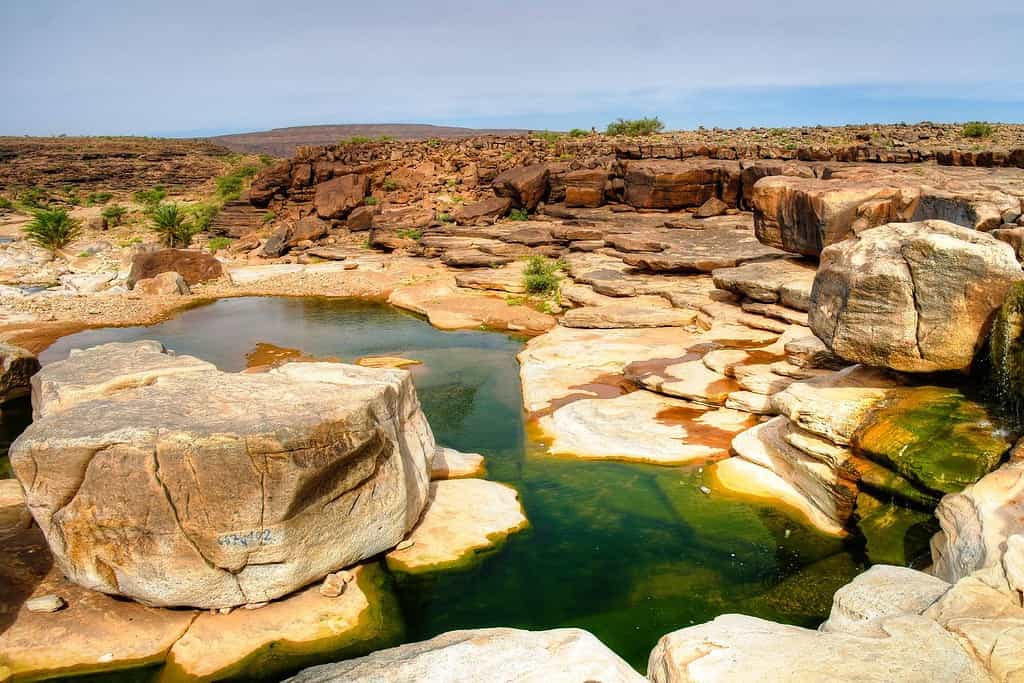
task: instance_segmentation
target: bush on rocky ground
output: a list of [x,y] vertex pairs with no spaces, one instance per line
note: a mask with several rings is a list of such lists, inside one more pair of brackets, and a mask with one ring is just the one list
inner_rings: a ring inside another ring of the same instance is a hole
[[645,117],[638,119],[627,119],[619,118],[615,122],[608,124],[606,131],[606,135],[616,135],[637,136],[650,135],[664,130],[664,124],[658,117]]
[[53,253],[66,246],[78,237],[81,232],[80,222],[70,217],[65,209],[39,209],[34,212],[34,218],[22,229],[26,237],[32,243]]
[[559,274],[561,263],[543,256],[533,256],[528,260],[523,277],[523,284],[528,293],[536,295],[551,295],[557,292],[560,279]]
[[962,128],[962,133],[965,137],[974,138],[983,138],[991,136],[995,130],[992,125],[985,122],[976,121],[968,123]]
[[101,216],[106,222],[109,227],[115,227],[121,224],[122,221],[127,212],[126,208],[120,205],[115,204],[104,208],[101,213]]

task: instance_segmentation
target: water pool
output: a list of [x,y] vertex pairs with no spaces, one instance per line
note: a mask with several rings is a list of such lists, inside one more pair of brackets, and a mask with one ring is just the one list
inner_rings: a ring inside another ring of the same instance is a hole
[[365,355],[403,355],[423,362],[411,369],[424,410],[440,444],[486,455],[489,478],[510,484],[518,490],[531,525],[468,569],[415,576],[397,575],[390,579],[404,622],[404,641],[420,640],[448,630],[502,625],[534,629],[568,626],[585,627],[643,672],[649,651],[661,634],[735,611],[814,628],[827,615],[833,592],[868,566],[861,540],[842,541],[821,535],[785,512],[754,501],[700,491],[705,476],[700,467],[669,467],[551,457],[531,434],[522,412],[517,360],[523,339],[489,331],[441,332],[418,318],[384,305],[333,298],[259,298],[222,299],[153,326],[89,330],[60,339],[40,356],[43,364],[66,357],[70,349],[114,341],[157,339],[176,352],[196,355],[229,371],[243,370],[267,344],[349,362]]

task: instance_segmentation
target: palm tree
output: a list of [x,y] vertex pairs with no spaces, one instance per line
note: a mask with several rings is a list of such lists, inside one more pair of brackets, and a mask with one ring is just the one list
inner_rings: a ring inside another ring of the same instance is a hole
[[34,218],[23,229],[23,233],[28,240],[36,245],[49,251],[54,255],[61,249],[76,239],[81,234],[81,226],[79,221],[70,217],[65,209],[40,209],[33,212]]
[[161,241],[164,245],[172,248],[177,246],[186,247],[190,245],[193,237],[198,231],[194,225],[188,221],[188,214],[179,204],[173,203],[157,205],[152,212],[153,229],[160,237]]

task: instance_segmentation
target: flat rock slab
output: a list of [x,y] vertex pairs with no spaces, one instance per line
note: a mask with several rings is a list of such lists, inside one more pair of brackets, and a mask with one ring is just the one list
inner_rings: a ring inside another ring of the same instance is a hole
[[540,427],[552,440],[549,450],[552,454],[572,456],[589,459],[606,459],[645,462],[656,464],[682,464],[727,456],[733,436],[753,425],[754,420],[749,414],[726,409],[714,409],[640,390],[616,398],[580,400],[568,404],[540,419]]
[[400,638],[402,626],[393,595],[386,591],[384,569],[378,564],[360,566],[350,570],[354,576],[339,597],[324,597],[315,585],[257,609],[235,609],[227,615],[207,612],[199,614],[183,636],[171,648],[158,680],[163,681],[242,679],[265,677],[277,671],[293,668],[296,662],[327,661],[344,657],[346,652],[365,652],[368,648],[389,646]]
[[448,632],[429,640],[380,651],[365,657],[307,669],[288,680],[292,683],[334,683],[338,681],[357,683],[411,682],[424,683],[495,683],[499,681],[515,681],[519,683],[642,683],[646,680],[590,633],[577,629],[563,629],[535,632],[504,628]]
[[439,446],[433,458],[430,472],[432,480],[480,477],[485,473],[485,460],[482,455],[475,453],[466,453]]
[[[313,362],[287,364],[263,373],[194,372],[164,375],[149,385],[128,388],[78,403],[34,422],[11,447],[11,463],[25,490],[29,509],[46,535],[57,564],[68,577],[85,587],[158,605],[220,608],[275,599],[335,571],[395,546],[415,524],[427,500],[428,471],[436,447],[407,372]],[[71,377],[79,353],[55,369]],[[45,384],[50,365],[40,375]]]
[[878,625],[883,619],[905,613],[920,614],[930,607],[951,588],[950,584],[929,574],[906,567],[883,565],[875,565],[836,592],[829,618],[819,627],[822,632],[841,632],[884,637],[885,633]]
[[477,553],[494,547],[510,534],[525,528],[529,525],[515,490],[506,485],[481,479],[454,479],[431,482],[429,501],[422,518],[406,540],[410,546],[388,552],[386,556],[387,564],[390,569],[407,573],[420,573],[472,564]]
[[824,437],[839,445],[849,445],[855,432],[864,422],[868,414],[884,399],[890,396],[903,383],[898,376],[886,371],[857,365],[826,376],[795,382],[784,390],[772,396],[772,401],[777,413],[786,416],[803,429]]
[[711,622],[673,632],[663,637],[651,654],[647,673],[653,683],[698,682],[752,680],[775,681],[912,681],[946,683],[979,683],[992,680],[980,663],[963,649],[955,637],[932,620],[918,616],[905,615],[885,620],[879,625],[886,637],[870,637],[841,633],[827,633],[775,623],[747,616],[722,615]]
[[539,334],[555,326],[556,322],[553,317],[523,305],[510,305],[503,299],[482,294],[469,293],[443,283],[426,283],[398,288],[391,293],[388,302],[398,307],[425,315],[433,326],[445,330],[485,328],[523,332],[532,335]]
[[33,418],[38,419],[86,401],[100,399],[126,389],[142,387],[153,384],[159,377],[216,371],[216,366],[191,356],[174,354],[156,340],[126,343],[115,342],[87,349],[72,349],[68,359],[49,364],[44,372],[37,374],[33,379]]
[[516,262],[500,268],[492,268],[459,272],[455,277],[456,284],[460,287],[470,289],[501,291],[512,293],[525,293],[525,286],[523,280],[524,263]]
[[[107,672],[161,663],[173,644],[185,633],[195,617],[195,612],[152,608],[83,588],[65,579],[56,565],[37,526],[5,540],[0,555],[0,601],[5,625],[0,635],[0,680],[11,676],[26,680]],[[54,613],[32,613],[24,605],[28,599],[45,595],[58,595],[68,604]]]
[[673,327],[685,327],[693,324],[698,316],[695,310],[636,305],[630,302],[609,304],[598,306],[588,306],[571,310],[565,313],[560,322],[566,327],[607,329],[622,328]]
[[528,412],[537,415],[551,410],[574,400],[599,397],[610,398],[621,395],[630,388],[622,375],[623,368],[634,362],[669,357],[673,358],[685,355],[691,343],[691,337],[675,328],[621,329],[606,330],[580,329],[557,326],[548,333],[529,341],[519,356],[524,405]]
[[808,310],[810,295],[818,265],[806,260],[787,258],[776,258],[750,262],[736,267],[716,269],[712,274],[716,286],[761,303],[781,303],[797,310]]
[[652,391],[709,405],[719,406],[724,404],[727,397],[732,392],[740,390],[740,385],[733,379],[709,369],[698,357],[694,359],[687,355],[680,358],[665,359],[634,364],[626,368],[625,377]]

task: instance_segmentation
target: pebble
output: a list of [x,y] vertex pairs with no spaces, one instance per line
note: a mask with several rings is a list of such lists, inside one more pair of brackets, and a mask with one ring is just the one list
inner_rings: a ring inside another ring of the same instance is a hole
[[338,597],[344,593],[348,584],[353,580],[354,576],[351,572],[344,570],[327,575],[319,588],[320,594],[325,597],[332,598]]
[[700,491],[706,495],[710,494],[711,492],[710,488],[706,486],[700,486]]
[[28,600],[25,604],[27,610],[34,613],[51,613],[59,610],[66,606],[66,601],[58,595],[45,595],[34,598]]

